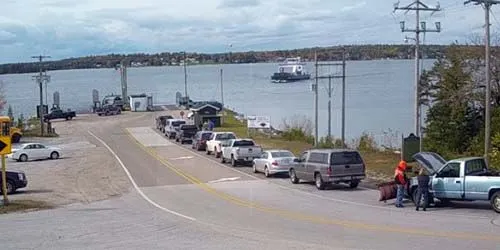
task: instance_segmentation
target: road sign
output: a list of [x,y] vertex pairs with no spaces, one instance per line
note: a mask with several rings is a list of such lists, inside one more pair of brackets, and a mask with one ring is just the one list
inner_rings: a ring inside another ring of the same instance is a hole
[[247,127],[250,128],[258,128],[256,129],[265,128],[269,128],[271,127],[270,120],[271,120],[269,116],[247,116]]
[[1,126],[0,137],[0,155],[4,155],[12,153],[11,152],[11,146],[10,125],[10,118],[8,117],[4,116],[0,117]]

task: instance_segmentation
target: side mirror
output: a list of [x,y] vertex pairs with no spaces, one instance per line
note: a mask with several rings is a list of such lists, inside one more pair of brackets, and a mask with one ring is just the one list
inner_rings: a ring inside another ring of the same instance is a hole
[[292,161],[298,163],[300,162],[300,159],[296,158]]

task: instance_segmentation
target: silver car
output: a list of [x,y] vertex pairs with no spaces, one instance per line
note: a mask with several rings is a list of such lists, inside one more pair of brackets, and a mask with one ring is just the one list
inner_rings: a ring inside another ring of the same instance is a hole
[[253,160],[253,169],[254,173],[263,172],[267,178],[272,175],[282,173],[288,173],[291,165],[292,165],[295,158],[296,158],[293,153],[287,150],[267,150],[262,153],[260,158]]

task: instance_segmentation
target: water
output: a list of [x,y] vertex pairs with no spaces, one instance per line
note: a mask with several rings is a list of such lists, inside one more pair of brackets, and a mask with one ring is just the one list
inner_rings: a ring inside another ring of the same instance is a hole
[[[371,133],[380,141],[388,137],[383,135],[390,131],[392,140],[399,141],[400,133],[407,134],[413,130],[414,102],[414,60],[378,60],[376,61],[353,61],[347,63],[346,96],[346,138],[351,139],[357,137],[363,132]],[[206,65],[188,66],[188,93],[192,100],[221,100],[220,67],[224,69],[224,99],[225,105],[247,115],[270,115],[273,126],[280,127],[284,119],[297,115],[307,117],[312,120],[314,116],[314,96],[311,90],[311,81],[282,84],[271,83],[269,78],[277,69],[277,64]],[[48,83],[49,105],[52,105],[52,92],[60,91],[60,100],[62,109],[89,110],[92,103],[92,89],[98,89],[101,99],[105,94],[120,93],[120,72],[114,69],[93,69],[89,70],[70,70],[49,72],[52,81]],[[146,93],[153,95],[154,102],[164,104],[175,103],[175,92],[184,93],[184,78],[183,67],[148,67],[128,69],[128,94]],[[32,74],[18,74],[16,75],[0,75],[0,81],[4,82],[5,95],[15,114],[34,115],[36,106],[39,101],[39,88],[32,79]],[[341,79],[334,79],[332,99],[332,133],[336,138],[341,136]],[[323,136],[327,134],[328,79],[320,80],[319,95],[319,133]],[[341,66],[335,67],[321,67],[320,74],[341,73]],[[306,66],[311,73],[315,71],[311,63]],[[427,68],[432,65],[432,61],[426,61],[423,66]]]

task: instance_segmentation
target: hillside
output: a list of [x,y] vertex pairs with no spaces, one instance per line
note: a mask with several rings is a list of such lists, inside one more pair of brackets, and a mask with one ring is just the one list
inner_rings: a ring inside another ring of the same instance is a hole
[[[404,45],[361,45],[340,47],[340,46],[316,48],[306,48],[290,50],[266,51],[256,51],[210,54],[190,53],[186,53],[188,64],[209,64],[234,63],[247,63],[274,62],[280,58],[301,56],[303,60],[310,61],[314,61],[314,51],[317,51],[319,61],[336,60],[341,60],[341,52],[344,47],[348,53],[347,60],[402,59],[406,59],[413,58],[413,45]],[[50,71],[58,70],[73,69],[106,68],[114,68],[123,60],[127,65],[132,67],[153,66],[180,65],[184,60],[184,52],[165,52],[154,54],[131,54],[125,55],[115,54],[64,59],[63,60],[43,62],[43,68]],[[0,74],[30,73],[39,71],[39,65],[37,61],[32,63],[18,63],[4,64],[0,65]],[[426,58],[435,58],[442,54],[448,46],[444,45],[424,45],[422,48]]]

